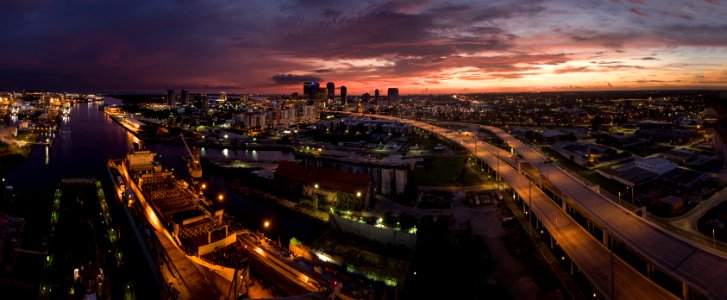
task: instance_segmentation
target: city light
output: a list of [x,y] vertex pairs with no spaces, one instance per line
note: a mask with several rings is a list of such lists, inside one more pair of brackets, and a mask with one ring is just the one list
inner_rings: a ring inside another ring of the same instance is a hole
[[[96,292],[102,298],[149,298],[144,287],[162,291],[166,298],[210,297],[221,286],[228,297],[323,296],[341,299],[380,296],[444,299],[491,298],[490,291],[521,289],[508,296],[543,294],[538,288],[498,279],[492,289],[460,284],[513,277],[511,270],[530,269],[532,254],[555,259],[553,265],[517,275],[527,282],[554,275],[575,276],[576,285],[564,284],[558,294],[610,299],[637,297],[648,299],[721,299],[727,292],[719,274],[727,274],[723,199],[727,155],[724,150],[727,82],[724,4],[717,1],[598,1],[592,5],[577,5],[561,0],[539,2],[535,10],[500,0],[447,3],[436,1],[372,5],[366,1],[314,3],[263,1],[224,6],[194,6],[197,21],[211,19],[201,31],[187,25],[163,28],[163,37],[200,45],[192,55],[177,43],[150,43],[144,35],[127,34],[123,29],[145,23],[148,32],[160,32],[156,21],[189,16],[189,8],[175,2],[151,13],[124,1],[98,19],[98,7],[73,2],[71,20],[63,6],[45,6],[30,18],[18,18],[0,32],[11,38],[3,57],[24,70],[2,82],[0,113],[0,202],[11,208],[0,216],[5,246],[0,252],[13,263],[8,279],[32,269],[39,275],[29,298],[78,297]],[[48,42],[87,40],[108,23],[121,30],[82,52],[43,64],[36,61],[73,51],[78,45]],[[134,277],[140,270],[133,251],[139,245],[152,254],[151,276],[164,280],[146,283]],[[490,250],[509,259],[508,268],[492,268]],[[25,220],[51,220],[42,230],[27,230]],[[384,287],[419,278],[402,290]],[[75,28],[69,32],[42,24],[59,24]],[[72,89],[105,92],[101,95],[80,94]],[[27,252],[38,259],[12,259]],[[257,283],[278,283],[273,291]],[[125,52],[125,43],[140,48]],[[716,248],[716,229],[723,240]]]

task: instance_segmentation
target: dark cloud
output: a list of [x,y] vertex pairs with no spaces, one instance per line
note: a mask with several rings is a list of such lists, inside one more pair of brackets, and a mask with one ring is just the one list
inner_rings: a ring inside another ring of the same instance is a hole
[[583,31],[571,35],[572,40],[580,43],[594,45],[600,45],[612,49],[617,52],[627,44],[625,43],[638,39],[641,35],[634,32],[605,32]]
[[[720,4],[714,1],[695,2],[678,9],[662,11],[639,1],[623,1],[619,4],[604,2],[570,6],[576,13],[563,16],[562,1],[475,1],[462,3],[427,0],[285,0],[275,1],[253,0],[238,1],[218,0],[157,0],[140,3],[126,0],[87,1],[29,0],[20,1],[0,0],[0,89],[107,90],[163,91],[167,88],[257,90],[274,91],[307,80],[320,80],[321,75],[338,82],[349,81],[349,90],[369,88],[365,84],[405,84],[412,83],[448,85],[448,79],[481,80],[516,79],[544,72],[541,65],[558,66],[557,72],[636,70],[644,67],[624,65],[621,53],[628,52],[633,57],[646,56],[653,51],[650,46],[683,46],[727,47],[727,24],[704,14]],[[589,67],[566,67],[571,59],[594,61]],[[549,40],[533,40],[548,27]],[[682,22],[691,15],[699,16],[698,22]],[[692,53],[681,52],[689,64]],[[596,51],[601,58],[587,58]],[[674,62],[663,56],[665,64]]]
[[647,61],[654,60],[659,60],[658,58],[652,57],[643,57],[641,58],[631,58],[634,60],[643,60]]
[[11,13],[31,13],[35,11],[48,1],[42,0],[26,0],[22,1],[6,0],[0,0],[0,12]]
[[271,78],[275,84],[284,85],[288,85],[299,84],[305,82],[314,81],[318,81],[318,82],[322,81],[322,78],[312,75],[307,75],[285,74],[275,74]]
[[647,17],[650,16],[646,13],[635,7],[631,7],[629,10],[631,13],[641,17]]
[[431,7],[424,9],[421,4],[408,3],[384,2],[363,7],[354,13],[341,14],[334,18],[306,18],[304,14],[296,14],[280,19],[274,28],[276,35],[271,37],[261,37],[261,42],[267,44],[281,53],[306,57],[349,58],[365,58],[390,55],[397,56],[443,56],[478,52],[490,50],[497,51],[511,49],[516,36],[498,27],[473,25],[481,21],[492,21],[510,18],[517,15],[532,14],[542,11],[542,7],[534,7],[530,5],[506,4],[492,5],[445,5]]
[[659,12],[659,13],[665,16],[673,17],[682,19],[683,20],[692,20],[693,18],[692,16],[687,14],[688,13],[680,12],[660,11]]
[[659,29],[658,32],[662,38],[675,45],[706,46],[727,46],[727,24],[699,24],[695,25],[689,24],[673,24]]

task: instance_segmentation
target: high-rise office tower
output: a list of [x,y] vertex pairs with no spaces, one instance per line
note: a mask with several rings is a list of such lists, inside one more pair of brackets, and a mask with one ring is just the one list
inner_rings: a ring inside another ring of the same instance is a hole
[[327,95],[328,99],[334,99],[335,97],[335,84],[332,82],[328,82],[326,86],[327,91]]
[[167,104],[171,106],[173,106],[176,104],[177,100],[177,95],[176,90],[172,89],[168,89],[167,92]]
[[374,94],[374,104],[378,104],[379,96],[379,90],[377,89],[375,89]]
[[398,103],[398,95],[399,93],[398,88],[389,88],[387,93],[388,103],[390,105],[397,105]]
[[304,95],[309,99],[315,99],[316,97],[319,93],[320,86],[318,82],[304,82]]
[[341,104],[346,105],[347,103],[347,98],[346,100],[347,94],[347,90],[346,86],[341,86],[340,90]]
[[219,99],[223,101],[226,101],[227,100],[227,96],[226,92],[220,92]]
[[187,90],[181,90],[180,95],[181,104],[185,106],[189,106],[190,102],[190,99],[189,94]]
[[206,114],[209,108],[209,102],[207,94],[200,94],[198,97],[199,106],[198,106],[204,114]]
[[362,96],[362,102],[367,103],[368,103],[370,96],[370,94],[366,93],[365,92]]

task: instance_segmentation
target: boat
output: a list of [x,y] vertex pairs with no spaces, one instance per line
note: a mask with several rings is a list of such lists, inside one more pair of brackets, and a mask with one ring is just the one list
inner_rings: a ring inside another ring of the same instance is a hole
[[[107,166],[119,200],[130,221],[144,219],[144,224],[134,225],[140,228],[152,228],[155,232],[142,239],[155,238],[164,246],[155,248],[160,249],[166,257],[178,257],[173,263],[189,264],[191,261],[201,273],[211,274],[225,281],[206,278],[197,280],[209,282],[221,293],[233,293],[239,296],[248,296],[249,268],[254,267],[257,273],[263,274],[282,290],[291,295],[306,295],[316,299],[321,299],[334,294],[325,290],[340,291],[341,282],[321,279],[318,274],[306,272],[298,269],[293,261],[269,246],[268,239],[258,233],[239,227],[225,216],[224,210],[205,198],[202,192],[203,187],[175,177],[172,171],[165,168],[155,160],[157,153],[137,148],[122,159],[109,160]],[[209,290],[203,290],[196,293],[190,290],[190,294],[209,296]],[[345,295],[334,292],[340,299],[353,299]],[[179,251],[186,259],[180,258]],[[157,266],[152,261],[149,266]]]
[[115,242],[107,243],[105,239],[115,240],[115,236],[108,237],[115,232],[109,221],[108,208],[105,204],[105,198],[100,182],[94,179],[78,178],[66,178],[61,180],[55,192],[52,207],[49,232],[47,243],[48,249],[44,256],[43,271],[41,279],[39,294],[40,299],[70,298],[75,299],[87,299],[106,298],[111,294],[107,276],[105,272],[107,262],[115,259],[118,254],[119,264],[123,263],[123,258],[117,248]]

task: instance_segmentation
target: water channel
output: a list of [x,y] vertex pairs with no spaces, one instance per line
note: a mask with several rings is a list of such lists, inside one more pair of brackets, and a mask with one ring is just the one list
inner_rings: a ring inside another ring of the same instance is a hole
[[[30,249],[41,249],[43,238],[48,235],[49,217],[54,191],[61,178],[77,177],[100,179],[105,185],[109,184],[105,163],[107,159],[124,157],[138,139],[105,115],[99,103],[81,103],[73,106],[69,117],[64,117],[57,132],[46,137],[52,141],[52,146],[38,146],[23,163],[4,174],[7,184],[13,187],[8,210],[12,215],[25,218],[26,224],[23,240],[23,247]],[[304,241],[311,240],[323,232],[326,226],[262,200],[248,198],[226,187],[224,178],[204,170],[205,174],[202,180],[206,182],[210,195],[225,194],[223,206],[227,212],[249,228],[260,229],[262,222],[266,219],[274,224],[268,231],[269,236],[286,241],[293,236]],[[206,148],[201,151],[203,157],[254,160],[270,160],[293,159],[292,154],[279,151],[256,151],[213,149]],[[181,145],[161,144],[147,144],[146,147],[159,154],[159,158],[163,165],[173,168],[178,176],[186,176],[186,169],[181,158],[186,155],[186,150]],[[143,264],[141,260],[130,254],[126,264]],[[108,97],[103,101],[107,104],[121,104],[119,99]],[[28,273],[37,272],[30,262]],[[136,243],[130,239],[120,239],[125,243]],[[111,194],[107,194],[108,199],[113,200]]]

